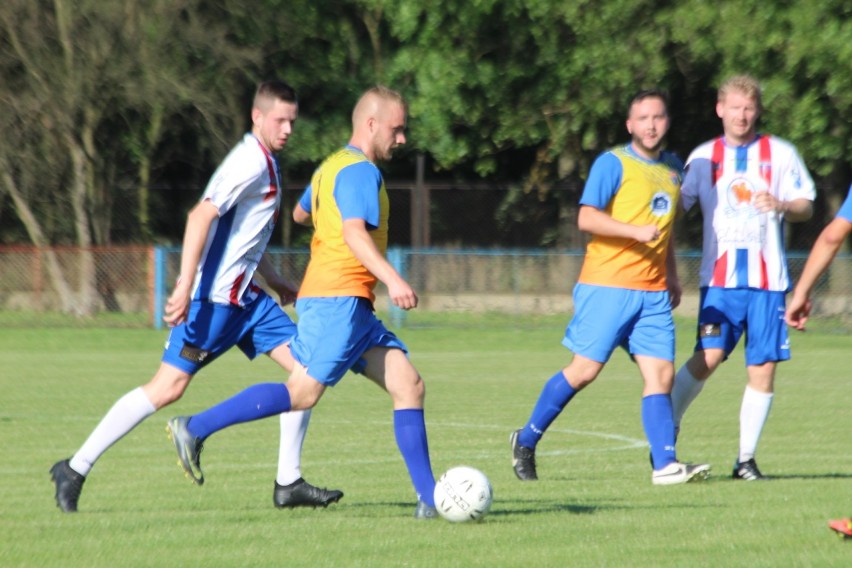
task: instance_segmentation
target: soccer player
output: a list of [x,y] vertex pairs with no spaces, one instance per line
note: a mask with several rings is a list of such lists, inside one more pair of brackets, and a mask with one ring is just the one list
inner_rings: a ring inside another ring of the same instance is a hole
[[[834,218],[822,231],[814,244],[798,281],[786,310],[785,317],[786,323],[800,331],[805,331],[805,324],[809,318],[812,307],[811,296],[812,290],[818,279],[826,270],[836,255],[842,244],[852,231],[852,185],[841,207]],[[843,538],[852,538],[852,517],[829,521],[829,527]]]
[[804,331],[812,308],[811,295],[814,286],[817,280],[826,270],[836,255],[842,244],[852,231],[852,187],[850,187],[845,200],[834,218],[822,231],[815,242],[798,281],[786,310],[785,319],[789,325],[800,331]]
[[674,155],[661,149],[669,124],[666,95],[657,89],[637,93],[629,103],[626,125],[632,142],[603,153],[594,162],[580,200],[579,229],[592,234],[574,293],[574,315],[567,327],[562,344],[573,352],[573,360],[546,382],[527,424],[510,435],[514,472],[520,480],[537,480],[535,449],[542,436],[575,394],[595,380],[617,346],[625,348],[638,366],[643,379],[642,420],[651,451],[653,466],[652,483],[658,485],[678,484],[706,478],[710,467],[677,462],[670,394],[674,367],[675,338],[671,309],[679,303],[681,293],[670,242],[681,179],[682,162]]
[[[274,153],[284,149],[299,111],[295,90],[281,81],[269,81],[258,85],[251,111],[252,129],[229,153],[211,179],[199,203],[188,214],[181,257],[180,276],[165,308],[164,321],[172,327],[158,370],[148,383],[131,391],[116,401],[82,446],[71,458],[57,462],[50,471],[56,490],[56,503],[63,512],[76,512],[84,481],[95,463],[105,451],[154,412],[180,398],[196,373],[236,344],[251,360],[262,352],[288,371],[294,367],[288,344],[295,331],[295,323],[252,279],[257,271],[285,304],[294,300],[296,288],[276,272],[264,253],[279,212],[281,177]],[[316,488],[300,478],[300,452],[309,418],[308,412],[282,418],[282,438],[279,477],[272,497],[278,507],[327,505],[343,497],[340,491]]]
[[292,410],[312,408],[327,388],[335,385],[349,369],[365,375],[389,393],[393,402],[393,418],[396,440],[417,495],[415,519],[435,518],[433,491],[435,486],[428,450],[423,408],[425,385],[407,356],[407,347],[374,316],[374,288],[379,280],[386,285],[392,304],[406,310],[417,307],[418,295],[385,258],[387,244],[389,204],[383,178],[375,162],[389,160],[395,148],[405,143],[406,105],[399,93],[379,85],[363,93],[352,113],[353,131],[348,145],[329,156],[316,170],[293,219],[304,221],[309,210],[314,230],[311,246],[311,257],[295,304],[299,317],[297,331],[290,345],[295,364],[287,383],[257,384],[210,409],[190,417],[175,417],[168,422],[183,469],[194,478],[202,476],[199,455],[204,441],[212,434],[228,426]]
[[677,429],[685,411],[701,390],[706,380],[731,353],[745,333],[745,357],[748,379],[741,405],[739,454],[733,468],[732,478],[752,481],[764,478],[755,461],[757,445],[772,404],[776,364],[790,358],[789,341],[783,315],[785,295],[790,285],[784,250],[784,221],[798,222],[810,219],[815,191],[810,175],[793,145],[782,139],[757,132],[757,122],[762,110],[760,85],[752,76],[741,75],[728,78],[718,89],[716,112],[722,122],[723,135],[698,146],[688,158],[682,192],[682,206],[687,211],[698,201],[704,218],[697,342],[693,356],[677,371],[672,396]]

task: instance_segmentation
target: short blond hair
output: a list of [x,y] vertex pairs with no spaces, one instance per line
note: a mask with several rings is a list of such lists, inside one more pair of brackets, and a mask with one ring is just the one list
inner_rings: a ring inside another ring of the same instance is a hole
[[750,75],[743,74],[733,76],[725,80],[719,87],[717,97],[717,101],[723,101],[728,93],[732,91],[738,92],[754,100],[757,104],[758,108],[762,108],[762,91],[759,83],[757,79]]

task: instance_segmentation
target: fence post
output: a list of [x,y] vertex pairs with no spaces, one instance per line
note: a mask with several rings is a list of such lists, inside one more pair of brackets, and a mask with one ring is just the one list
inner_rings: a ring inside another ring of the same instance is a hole
[[[406,280],[405,261],[405,257],[402,248],[398,247],[392,247],[388,249],[387,256],[388,261],[401,276]],[[389,300],[389,317],[392,328],[401,328],[404,324],[406,317],[406,311],[394,305]]]
[[154,246],[154,291],[153,314],[153,325],[156,330],[161,330],[163,326],[162,316],[164,308],[165,298],[166,261],[166,256],[164,248],[160,246]]

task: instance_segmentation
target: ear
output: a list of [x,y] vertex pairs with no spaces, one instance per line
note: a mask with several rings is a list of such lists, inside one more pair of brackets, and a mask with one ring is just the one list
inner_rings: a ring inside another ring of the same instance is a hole
[[723,114],[723,102],[721,101],[717,101],[716,106],[716,113],[719,118],[722,118]]
[[252,108],[251,115],[252,122],[254,126],[259,126],[262,118],[263,114],[260,109],[256,108]]

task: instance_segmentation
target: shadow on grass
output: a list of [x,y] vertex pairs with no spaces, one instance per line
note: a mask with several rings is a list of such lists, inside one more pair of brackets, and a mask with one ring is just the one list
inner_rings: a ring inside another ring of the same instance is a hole
[[820,474],[806,474],[768,475],[767,481],[778,480],[804,480],[827,479],[852,479],[852,473],[822,473]]
[[[590,515],[602,510],[622,509],[627,507],[619,505],[608,505],[604,504],[588,505],[571,504],[528,500],[501,500],[496,511],[493,505],[488,517],[525,515],[560,512],[578,515]],[[365,508],[392,507],[407,511],[413,515],[415,503],[389,502],[372,502],[368,503],[348,504],[354,508]],[[503,509],[507,506],[511,506],[511,509]]]

